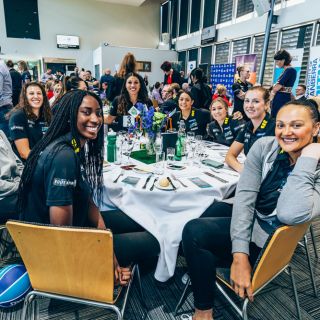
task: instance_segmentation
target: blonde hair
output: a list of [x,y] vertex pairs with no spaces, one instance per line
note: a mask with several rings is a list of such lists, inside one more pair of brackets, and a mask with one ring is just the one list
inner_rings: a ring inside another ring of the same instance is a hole
[[222,84],[218,84],[216,87],[216,88],[218,95],[222,95],[226,93],[227,92],[227,88],[223,85]]

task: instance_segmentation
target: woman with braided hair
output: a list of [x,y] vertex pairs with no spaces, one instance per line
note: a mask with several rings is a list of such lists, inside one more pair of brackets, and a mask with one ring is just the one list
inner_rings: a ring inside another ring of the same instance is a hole
[[[93,93],[81,90],[74,90],[67,93],[62,97],[50,127],[41,141],[32,149],[25,166],[20,182],[18,200],[18,210],[22,221],[59,225],[80,226],[90,226],[105,229],[105,223],[98,208],[93,201],[94,197],[98,204],[102,199],[103,176],[102,172],[104,148],[103,118],[102,105],[100,98]],[[116,250],[120,263],[128,265],[136,257],[132,256],[136,251],[131,249],[135,244],[129,234],[122,237],[114,237],[114,242],[119,251]],[[115,279],[125,286],[130,278],[131,273],[129,268],[120,268],[115,258]],[[130,258],[125,250],[127,242],[129,249],[133,252]]]

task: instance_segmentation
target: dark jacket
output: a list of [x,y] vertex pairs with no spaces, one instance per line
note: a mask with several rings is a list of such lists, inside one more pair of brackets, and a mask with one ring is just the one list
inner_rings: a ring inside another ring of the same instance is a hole
[[[173,70],[172,79],[172,83],[177,83],[181,86],[182,85],[182,81],[181,76],[179,72],[175,70]],[[164,77],[164,84],[168,84],[168,75],[165,74]]]

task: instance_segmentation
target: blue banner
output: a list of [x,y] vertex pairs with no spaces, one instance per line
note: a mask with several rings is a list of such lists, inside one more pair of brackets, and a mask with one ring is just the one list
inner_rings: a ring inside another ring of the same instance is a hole
[[227,89],[229,94],[233,94],[232,90],[232,86],[234,82],[235,71],[235,67],[236,67],[235,63],[230,63],[232,64],[219,64],[211,65],[210,74],[210,84],[212,85],[213,91],[214,92],[217,85],[220,84],[224,85]]

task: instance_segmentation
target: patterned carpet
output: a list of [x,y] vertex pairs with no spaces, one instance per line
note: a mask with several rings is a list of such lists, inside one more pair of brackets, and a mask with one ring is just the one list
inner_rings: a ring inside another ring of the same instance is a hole
[[[152,272],[142,274],[142,283],[149,311],[146,315],[139,301],[137,287],[133,286],[128,302],[124,320],[140,320],[144,319],[155,320],[181,319],[182,314],[191,314],[194,305],[191,291],[176,318],[173,313],[174,309],[183,289],[181,278],[185,271],[184,259],[179,256],[178,265],[172,283],[165,287],[160,287],[155,284]],[[249,305],[248,311],[250,320],[283,320],[296,319],[296,311],[289,276],[284,273],[270,284],[261,294],[256,297],[254,303]],[[110,320],[117,319],[114,315],[100,308],[90,307],[42,298],[33,303],[29,310],[27,319],[84,320],[99,320],[106,319]],[[293,264],[302,312],[302,316],[304,320],[320,319],[320,298],[315,298],[312,289],[304,247],[298,247],[293,260]],[[226,320],[239,319],[236,313],[231,309],[222,296],[219,295],[215,303],[215,320]],[[21,310],[21,304],[12,309],[0,309],[0,320],[20,320]],[[1,256],[11,263],[15,253],[10,249],[6,250],[7,246],[3,241],[8,238],[6,231],[2,234],[0,248]],[[320,289],[320,262],[316,261],[310,240],[309,245],[317,284]],[[318,249],[320,253],[320,222],[315,222],[315,231]]]

